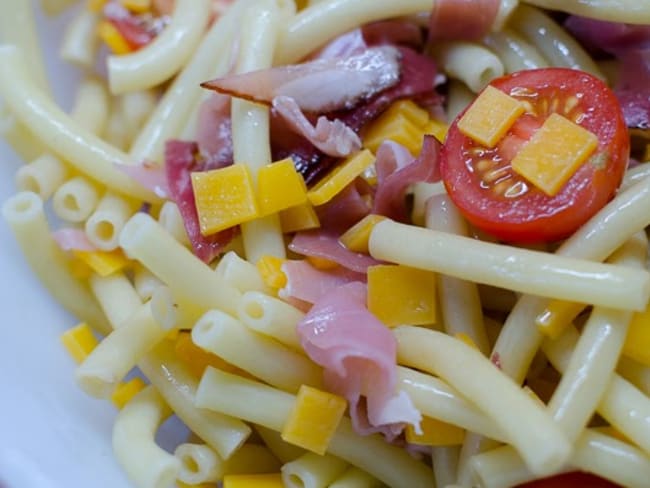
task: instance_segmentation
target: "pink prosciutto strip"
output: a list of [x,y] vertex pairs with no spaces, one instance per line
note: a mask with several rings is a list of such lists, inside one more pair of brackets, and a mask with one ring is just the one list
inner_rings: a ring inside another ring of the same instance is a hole
[[313,304],[319,300],[322,296],[334,289],[351,282],[356,281],[365,282],[366,278],[363,274],[354,272],[341,267],[339,267],[329,270],[319,270],[315,268],[306,260],[288,260],[280,267],[287,279],[287,285],[279,291],[279,296],[284,299],[296,299]]
[[195,254],[207,264],[220,254],[237,232],[237,228],[231,228],[206,237],[201,234],[191,181],[191,172],[212,169],[205,164],[197,162],[198,150],[198,145],[192,142],[169,140],[165,148],[165,166],[171,197],[177,205],[183,218],[184,224]]
[[499,0],[438,0],[434,4],[430,19],[430,39],[435,40],[478,40],[488,33],[496,17],[500,4]]
[[324,377],[327,387],[348,400],[353,424],[358,433],[367,434],[380,431],[392,438],[400,433],[405,422],[418,426],[422,417],[404,392],[395,395],[396,381],[396,341],[391,331],[366,309],[366,287],[361,283],[353,282],[330,291],[317,302],[298,325],[297,330],[303,347],[311,359],[325,369]]
[[287,124],[293,131],[302,136],[325,154],[336,157],[344,157],[360,150],[362,144],[360,139],[354,131],[338,119],[330,120],[323,116],[318,117],[315,126],[308,120],[294,99],[286,96],[278,96],[273,99],[273,107],[278,114],[282,116]]
[[[339,234],[343,232],[370,213],[371,209],[368,199],[361,194],[356,183],[351,183],[339,193],[329,202],[316,208],[317,215],[321,224],[321,229],[327,232]],[[370,193],[368,188],[366,193]]]
[[203,87],[241,98],[245,98],[256,102],[270,104],[275,97],[285,95],[293,98],[304,111],[319,113],[346,108],[351,108],[360,101],[398,83],[400,76],[400,53],[395,47],[385,46],[369,49],[358,55],[340,58],[322,59],[300,64],[273,68],[237,75],[228,76],[203,83]]
[[229,164],[233,161],[232,127],[230,114],[231,102],[231,97],[218,93],[214,93],[206,100],[202,104],[199,110],[197,125],[197,141],[201,154],[210,161],[212,165],[221,166]]
[[302,255],[323,258],[334,262],[350,270],[360,273],[366,273],[368,267],[379,264],[380,262],[364,254],[352,252],[340,243],[337,235],[317,230],[297,233],[289,245],[289,249]]
[[69,251],[73,250],[78,251],[87,251],[91,252],[97,250],[95,246],[88,240],[85,232],[81,229],[69,228],[63,228],[52,232],[52,236],[60,248],[65,251]]
[[162,198],[168,198],[170,194],[165,169],[161,166],[144,161],[143,163],[132,165],[127,165],[115,164],[116,168],[130,177],[144,187],[152,191],[158,196]]
[[[440,145],[434,136],[425,135],[420,155],[410,163],[398,169],[396,163],[394,163],[396,170],[379,182],[375,196],[373,208],[373,212],[403,222],[408,222],[408,215],[406,203],[406,193],[410,185],[419,182],[431,182],[440,181],[438,158]],[[389,147],[385,148],[386,153],[382,154],[383,144],[377,154],[378,161],[384,157],[393,159],[392,151]]]

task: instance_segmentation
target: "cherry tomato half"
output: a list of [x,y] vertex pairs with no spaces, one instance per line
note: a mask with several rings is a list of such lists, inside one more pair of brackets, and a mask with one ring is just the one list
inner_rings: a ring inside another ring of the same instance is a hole
[[[526,103],[527,113],[520,117],[496,147],[489,149],[461,133],[457,126],[461,113],[450,128],[441,152],[441,172],[448,194],[464,215],[473,225],[505,241],[526,243],[554,241],[567,237],[605,205],[614,195],[622,179],[629,157],[629,137],[620,107],[614,94],[603,82],[591,75],[580,71],[562,68],[546,68],[519,72],[494,80],[491,85],[509,95]],[[599,141],[596,151],[573,175],[555,196],[549,196],[512,170],[510,163],[514,156],[550,114],[555,112],[562,115],[595,134]]]
[[570,472],[538,480],[520,485],[516,488],[618,488],[620,486],[609,481],[591,474],[580,472]]

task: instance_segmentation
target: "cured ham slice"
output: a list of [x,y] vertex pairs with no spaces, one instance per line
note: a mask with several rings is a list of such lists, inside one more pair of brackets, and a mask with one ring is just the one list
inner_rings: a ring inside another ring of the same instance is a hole
[[297,233],[292,241],[289,245],[289,249],[302,255],[323,258],[335,262],[341,266],[358,273],[366,273],[368,267],[379,264],[380,262],[364,254],[353,252],[349,250],[339,242],[338,236],[318,230]]

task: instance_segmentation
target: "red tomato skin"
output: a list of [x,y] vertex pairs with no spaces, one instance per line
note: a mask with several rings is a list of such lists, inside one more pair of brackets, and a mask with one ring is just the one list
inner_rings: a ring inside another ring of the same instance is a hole
[[607,151],[609,158],[604,168],[597,169],[589,162],[582,165],[558,193],[551,197],[536,189],[518,198],[508,199],[480,186],[480,182],[466,163],[466,150],[476,144],[458,130],[457,123],[464,113],[459,114],[450,129],[441,151],[440,166],[442,177],[449,195],[470,223],[504,241],[519,243],[548,242],[566,238],[589,219],[613,197],[623,177],[629,154],[629,137],[620,106],[613,92],[601,81],[589,74],[564,68],[545,68],[518,72],[495,80],[490,84],[508,94],[517,87],[526,87],[538,90],[558,90],[558,96],[578,96],[585,109],[580,125],[598,136],[599,144],[595,154]]
[[514,488],[620,488],[620,486],[612,482],[588,473],[576,471],[562,474],[547,478],[542,479],[519,485]]

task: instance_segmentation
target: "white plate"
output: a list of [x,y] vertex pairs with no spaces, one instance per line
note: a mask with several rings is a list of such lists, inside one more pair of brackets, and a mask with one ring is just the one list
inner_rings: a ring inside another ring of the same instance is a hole
[[[74,364],[60,344],[59,336],[66,329],[76,324],[75,318],[68,314],[50,297],[30,271],[5,222],[0,220],[0,334],[0,484],[10,488],[48,488],[75,487],[118,488],[130,486],[113,457],[111,443],[111,430],[116,411],[108,402],[92,399],[79,390],[73,379]],[[64,15],[53,23],[45,23],[39,18],[44,52],[56,97],[65,107],[69,106],[77,73],[61,67],[56,54],[60,37],[60,28],[66,19]],[[15,193],[14,174],[21,163],[8,146],[0,141],[0,203]]]

